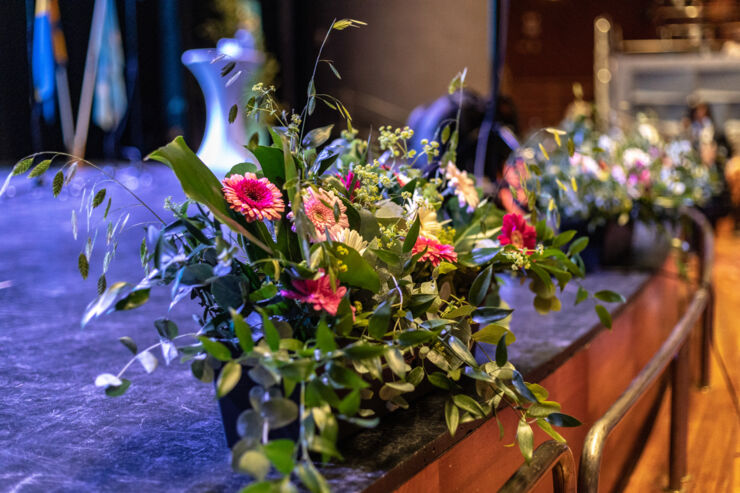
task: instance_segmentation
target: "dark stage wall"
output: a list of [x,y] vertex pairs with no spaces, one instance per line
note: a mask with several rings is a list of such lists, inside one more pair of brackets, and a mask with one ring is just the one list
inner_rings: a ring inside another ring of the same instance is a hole
[[[468,66],[470,87],[485,94],[488,86],[488,0],[369,0],[349,2],[345,0],[262,0],[267,45],[283,67],[277,81],[282,99],[291,107],[301,108],[305,102],[305,89],[322,36],[333,18],[349,17],[367,21],[368,27],[335,33],[326,52],[344,76],[339,82],[326,69],[317,81],[320,87],[344,100],[360,128],[386,123],[403,124],[409,112],[417,105],[429,102],[445,92],[446,84],[460,68]],[[518,106],[522,130],[557,123],[571,98],[571,83],[582,82],[587,98],[592,95],[593,18],[607,12],[621,27],[626,38],[652,37],[656,35],[644,8],[651,2],[642,0],[609,1],[605,0],[516,0],[511,2],[507,61],[503,81],[503,92],[511,96]],[[125,146],[137,145],[144,155],[177,133],[184,133],[189,143],[196,148],[203,132],[204,112],[202,97],[193,77],[181,65],[178,58],[184,49],[214,46],[214,42],[204,37],[199,26],[213,14],[213,2],[205,0],[117,0],[121,29],[126,37],[125,8],[128,2],[137,5],[140,116],[124,128],[119,142]],[[42,126],[38,140],[35,144],[30,105],[31,97],[26,46],[26,0],[2,0],[0,10],[0,160],[9,161],[39,149],[62,149],[60,125]],[[73,106],[77,107],[94,0],[60,0],[62,20],[70,54],[69,72]],[[92,124],[87,155],[94,158],[104,157],[103,133]],[[321,109],[314,117],[316,124],[335,119],[332,113]],[[168,104],[179,90],[185,105]],[[168,30],[178,38],[164,43]],[[182,113],[174,115],[170,112],[180,107]],[[117,148],[111,157],[121,157]]]

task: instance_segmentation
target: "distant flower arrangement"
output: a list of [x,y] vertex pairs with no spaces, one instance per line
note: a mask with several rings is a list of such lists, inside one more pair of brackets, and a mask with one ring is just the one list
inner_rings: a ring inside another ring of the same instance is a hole
[[622,225],[637,219],[652,223],[675,219],[680,206],[703,205],[722,190],[718,172],[714,163],[703,163],[688,141],[675,139],[665,142],[652,124],[642,122],[626,133],[615,129],[610,134],[596,132],[590,120],[580,117],[573,121],[566,121],[563,127],[569,130],[549,129],[534,136],[526,147],[518,153],[518,159],[535,169],[526,166],[526,182],[534,203],[542,210],[548,210],[572,224],[575,220],[588,223],[592,229],[614,221]]

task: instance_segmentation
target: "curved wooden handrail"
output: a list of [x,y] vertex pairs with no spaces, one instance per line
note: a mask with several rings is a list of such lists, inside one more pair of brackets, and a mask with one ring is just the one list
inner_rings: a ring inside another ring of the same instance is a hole
[[567,444],[551,440],[543,443],[536,449],[530,462],[521,466],[499,490],[499,493],[518,493],[532,490],[547,473],[552,469],[553,483],[553,492],[558,493],[576,493],[575,462],[571,451]]
[[[600,465],[607,438],[615,427],[673,359],[677,359],[674,374],[681,374],[680,379],[674,375],[673,382],[674,387],[671,425],[672,429],[671,442],[671,463],[670,488],[677,489],[677,485],[685,471],[685,424],[688,393],[683,391],[688,384],[688,355],[685,344],[687,339],[693,328],[704,313],[711,310],[711,275],[713,260],[713,234],[708,222],[701,213],[693,209],[685,209],[680,212],[700,227],[702,233],[699,289],[695,293],[686,311],[662,346],[619,398],[610,408],[592,427],[587,434],[581,456],[578,477],[578,493],[598,493]],[[683,415],[677,417],[674,413],[675,409],[684,409]],[[683,388],[679,393],[676,383],[678,380],[683,380],[681,384]],[[674,462],[681,462],[678,466],[674,467]],[[676,420],[685,422],[676,424]]]

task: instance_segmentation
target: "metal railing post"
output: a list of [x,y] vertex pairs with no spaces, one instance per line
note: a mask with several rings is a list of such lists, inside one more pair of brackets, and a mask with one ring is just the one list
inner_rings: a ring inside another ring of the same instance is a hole
[[688,340],[681,345],[672,363],[671,388],[670,448],[669,453],[669,489],[673,491],[680,491],[682,481],[686,475],[687,467],[687,444],[690,376]]
[[713,341],[714,298],[714,292],[713,288],[710,284],[707,288],[709,296],[709,300],[702,319],[702,347],[701,362],[700,387],[707,390],[710,386],[710,381],[711,375],[710,371],[711,365],[710,361],[711,355],[711,348]]
[[687,447],[690,375],[689,349],[688,342],[690,333],[701,317],[703,321],[703,343],[702,376],[708,380],[709,350],[711,345],[713,309],[712,270],[714,256],[713,235],[711,227],[705,217],[696,210],[684,209],[680,211],[701,228],[702,234],[700,250],[701,258],[699,288],[694,294],[684,314],[659,349],[621,395],[600,419],[596,421],[587,434],[582,451],[578,476],[578,493],[598,493],[600,466],[607,438],[611,432],[667,366],[672,362],[672,388],[669,463],[669,489],[679,492],[687,472]]
[[528,464],[523,464],[498,491],[498,493],[519,493],[531,491],[548,472],[552,471],[553,489],[554,493],[576,493],[575,462],[571,451],[567,444],[550,440],[540,445],[534,452],[532,458]]

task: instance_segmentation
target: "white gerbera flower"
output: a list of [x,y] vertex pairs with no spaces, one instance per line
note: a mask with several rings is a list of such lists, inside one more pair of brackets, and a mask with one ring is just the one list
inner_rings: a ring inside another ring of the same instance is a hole
[[349,228],[342,228],[335,232],[332,232],[332,239],[335,241],[341,242],[357,251],[361,255],[363,254],[368,246],[368,242],[364,240],[362,236],[356,231]]
[[446,167],[445,175],[449,185],[453,190],[459,201],[461,207],[467,206],[467,211],[472,212],[481,200],[475,187],[475,181],[469,177],[467,172],[459,170],[453,162],[449,161]]

